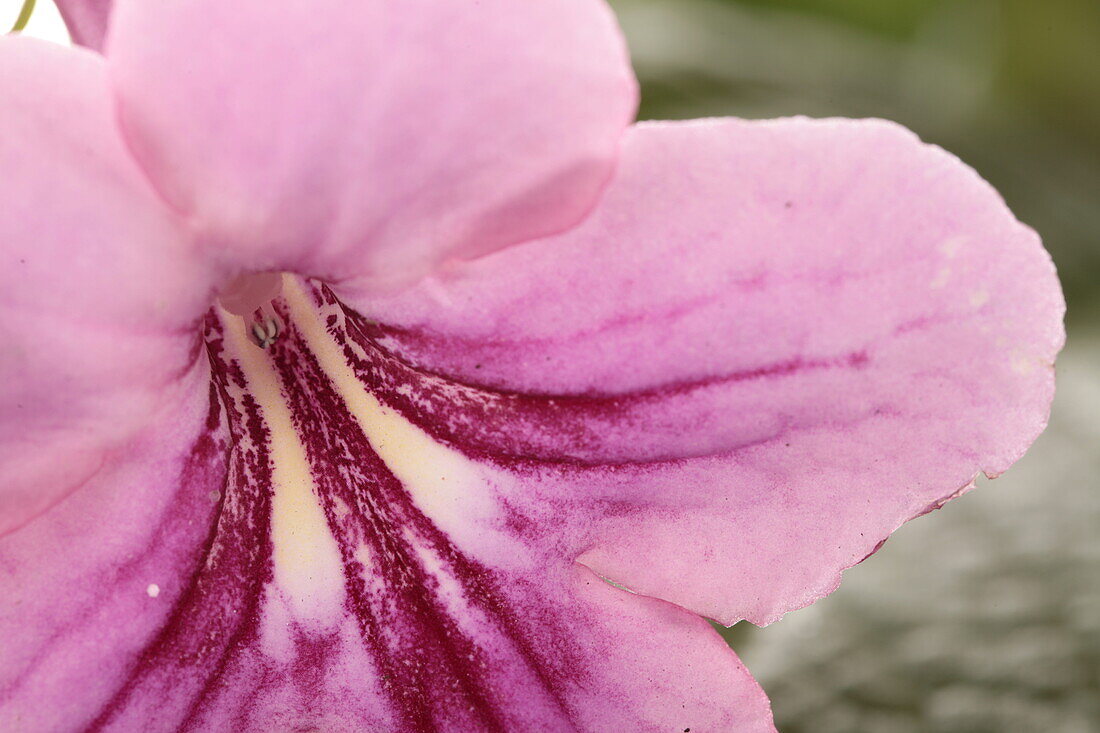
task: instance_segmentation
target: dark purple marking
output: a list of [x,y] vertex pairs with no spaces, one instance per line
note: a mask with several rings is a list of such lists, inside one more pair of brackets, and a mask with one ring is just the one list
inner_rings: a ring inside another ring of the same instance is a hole
[[[413,496],[378,455],[281,303],[275,305],[287,328],[268,351],[305,453],[322,509],[340,552],[347,594],[345,612],[354,620],[364,652],[379,678],[346,680],[348,689],[362,691],[363,699],[333,712],[327,682],[349,640],[289,621],[290,655],[276,660],[265,655],[261,642],[266,598],[274,577],[271,514],[273,460],[267,424],[239,365],[228,358],[220,322],[211,314],[204,327],[212,378],[210,415],[201,448],[204,457],[221,454],[220,503],[185,573],[183,588],[159,631],[137,656],[119,688],[87,730],[151,729],[196,730],[227,726],[238,730],[270,728],[270,701],[293,690],[286,730],[309,725],[334,713],[347,724],[368,726],[392,717],[403,732],[517,730],[517,716],[537,709],[539,721],[556,730],[576,728],[568,690],[586,686],[586,650],[576,647],[576,630],[561,626],[584,621],[557,614],[538,581],[491,568],[470,557],[417,506]],[[474,458],[515,466],[528,461],[571,467],[599,464],[616,471],[602,434],[604,425],[629,421],[651,404],[721,382],[777,378],[807,370],[864,367],[867,355],[856,353],[825,363],[795,361],[710,380],[626,395],[545,395],[513,393],[462,383],[415,368],[380,345],[384,329],[342,306],[326,288],[314,287],[311,296],[330,335],[341,345],[348,366],[371,394],[437,439]],[[505,529],[525,538],[529,521],[504,501]],[[357,558],[365,546],[369,568]]]
[[185,575],[192,574],[199,560],[197,556],[179,557],[178,546],[187,546],[189,536],[195,534],[190,522],[211,512],[208,487],[223,487],[226,473],[225,454],[228,438],[224,427],[220,402],[213,383],[210,388],[210,400],[204,427],[183,463],[172,501],[164,512],[150,528],[145,544],[131,553],[130,559],[114,568],[94,586],[95,594],[87,602],[82,611],[63,626],[57,627],[51,638],[40,647],[35,657],[24,664],[20,674],[0,691],[0,706],[17,691],[45,659],[56,653],[58,647],[71,642],[69,638],[75,631],[96,623],[104,610],[112,607],[119,587],[132,587],[148,576],[150,567],[180,568]]
[[[260,642],[268,588],[274,579],[271,513],[273,459],[268,428],[239,365],[227,357],[221,323],[211,314],[203,330],[211,371],[211,400],[206,432],[194,449],[206,459],[221,461],[215,488],[221,493],[203,541],[195,547],[181,579],[183,587],[159,630],[136,656],[115,692],[85,730],[204,730],[214,726],[241,730],[268,729],[271,697],[293,690],[288,729],[337,716],[344,723],[369,727],[389,713],[410,733],[458,730],[515,731],[517,711],[539,710],[539,719],[565,730],[575,727],[562,685],[585,684],[583,654],[542,600],[525,607],[523,598],[536,598],[541,590],[524,578],[504,576],[467,556],[416,506],[411,495],[379,457],[280,304],[287,331],[268,349],[296,428],[303,443],[320,502],[341,553],[348,596],[345,611],[355,620],[363,647],[375,666],[388,711],[373,709],[372,679],[347,680],[350,689],[361,688],[365,699],[334,711],[325,684],[347,639],[306,629],[292,620],[287,632],[292,648],[289,660],[266,657]],[[370,568],[364,568],[355,555],[361,544],[369,548]],[[174,512],[176,521],[186,521],[187,505]],[[540,648],[538,639],[554,638],[553,648]],[[329,323],[330,329],[342,327],[343,317]],[[194,479],[184,474],[181,486]]]
[[[303,443],[326,518],[340,548],[349,597],[348,610],[356,617],[362,637],[381,673],[385,693],[409,731],[442,731],[474,726],[477,731],[511,731],[507,709],[516,703],[493,669],[495,653],[518,659],[529,670],[531,681],[544,689],[544,699],[564,722],[570,716],[557,687],[561,670],[550,669],[532,646],[521,619],[524,611],[513,607],[499,588],[503,578],[465,555],[416,506],[411,495],[375,451],[288,316],[288,330],[271,351],[296,428]],[[455,583],[465,613],[481,627],[475,635],[447,607],[440,581]],[[358,547],[366,546],[373,561],[370,569],[364,568],[355,556]],[[432,557],[438,568],[426,567],[423,555]],[[498,647],[492,654],[483,645]],[[569,674],[576,681],[575,668]]]
[[[660,409],[676,400],[707,399],[708,390],[719,390],[735,383],[784,378],[835,369],[860,370],[870,366],[870,354],[864,349],[825,359],[796,359],[703,379],[672,383],[630,393],[601,395],[579,394],[559,395],[512,391],[468,382],[427,371],[387,349],[382,342],[399,332],[391,327],[377,324],[342,306],[326,287],[314,287],[330,334],[344,344],[344,357],[356,374],[380,398],[439,441],[456,448],[475,460],[492,462],[516,470],[528,465],[561,464],[580,467],[649,463],[692,456],[691,451],[678,446],[669,447],[668,435],[700,427],[694,423],[678,424],[676,420],[689,420],[694,412],[688,408],[668,411],[672,423],[662,426],[653,422]],[[747,441],[714,447],[696,455],[724,453],[776,438],[754,436]],[[404,338],[421,338],[417,333],[400,332]]]
[[271,470],[267,430],[254,399],[245,391],[246,383],[238,366],[225,360],[220,325],[212,314],[205,323],[205,336],[211,367],[212,393],[211,423],[225,421],[229,429],[228,468],[221,490],[220,505],[205,542],[198,548],[192,574],[160,632],[138,657],[118,692],[103,708],[99,717],[88,725],[88,731],[142,726],[152,719],[180,722],[168,729],[193,728],[234,654],[257,637],[261,593],[272,574],[270,532]]

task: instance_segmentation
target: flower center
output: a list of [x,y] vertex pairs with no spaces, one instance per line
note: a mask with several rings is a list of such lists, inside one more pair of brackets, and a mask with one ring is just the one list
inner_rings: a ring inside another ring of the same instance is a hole
[[271,303],[281,295],[283,278],[282,273],[268,272],[245,274],[237,277],[226,287],[218,297],[219,305],[231,314],[241,317],[245,321],[246,331],[254,343],[264,350],[270,347],[286,327]]
[[[225,288],[205,322],[205,343],[210,359],[214,408],[221,416],[214,438],[226,450],[225,482],[217,497],[208,545],[175,616],[130,686],[159,689],[158,671],[182,665],[203,684],[195,700],[218,688],[226,659],[254,653],[273,669],[286,669],[318,686],[336,667],[359,679],[376,678],[390,717],[371,728],[390,729],[400,719],[408,730],[503,730],[504,692],[521,680],[540,705],[561,715],[551,674],[543,668],[523,626],[522,604],[507,594],[515,579],[481,564],[471,549],[516,557],[521,550],[490,498],[511,479],[478,463],[441,436],[449,424],[483,425],[470,410],[491,410],[500,402],[407,365],[382,348],[378,325],[343,307],[328,288],[294,276],[266,273],[241,277]],[[379,712],[368,698],[357,715],[373,721]],[[319,708],[353,705],[342,698],[318,701]],[[266,331],[267,319],[278,319],[277,340]],[[256,686],[278,684],[265,676]]]

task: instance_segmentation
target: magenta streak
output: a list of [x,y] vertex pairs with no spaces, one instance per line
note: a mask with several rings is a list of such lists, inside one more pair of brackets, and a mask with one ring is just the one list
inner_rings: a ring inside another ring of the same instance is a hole
[[[233,448],[218,513],[205,543],[198,550],[194,571],[176,605],[158,635],[139,656],[122,685],[88,729],[139,727],[154,714],[164,722],[177,718],[179,730],[191,726],[216,687],[235,653],[257,636],[261,591],[272,575],[269,528],[271,471],[267,431],[255,401],[244,391],[246,384],[238,368],[225,360],[219,324],[212,315],[206,321],[206,339],[218,404],[212,405],[212,411],[225,408]],[[164,707],[149,711],[138,705],[164,699]],[[170,707],[169,701],[183,701],[182,706]]]
[[[709,388],[740,382],[782,378],[831,369],[863,370],[870,360],[866,352],[858,351],[827,359],[797,359],[710,378],[617,395],[548,395],[508,391],[464,383],[419,369],[383,347],[378,340],[390,333],[387,328],[371,322],[349,309],[343,309],[330,291],[322,287],[315,290],[315,298],[329,314],[326,324],[332,336],[345,342],[344,356],[362,382],[372,385],[372,390],[406,418],[441,441],[478,460],[489,461],[517,469],[532,462],[580,466],[628,464],[638,462],[630,456],[636,446],[607,443],[612,426],[633,424],[640,416],[650,415],[656,405]],[[726,451],[748,446],[735,445],[722,448]],[[366,356],[362,356],[351,345],[352,340]],[[651,456],[642,462],[661,460]]]
[[[869,357],[865,350],[856,350],[839,356],[820,358],[795,357],[787,360],[727,373],[666,383],[653,387],[621,393],[588,392],[560,394],[502,389],[489,384],[470,382],[459,383],[488,393],[529,398],[543,401],[551,399],[578,405],[612,403],[626,399],[633,400],[657,399],[687,393],[711,386],[788,376],[802,372],[846,366],[865,366]],[[440,336],[431,333],[367,321],[349,309],[348,316],[356,320],[362,333],[375,342],[377,348],[387,350],[379,344],[382,338],[397,340],[421,350],[434,348],[441,344],[460,350],[486,347],[487,341]],[[536,349],[539,342],[519,342],[526,347]]]
[[[148,566],[168,561],[181,536],[189,534],[183,525],[211,510],[207,489],[196,486],[222,487],[225,474],[224,457],[226,440],[222,430],[221,405],[211,384],[211,400],[204,431],[191,449],[182,467],[173,502],[152,528],[144,545],[133,552],[131,559],[115,568],[98,584],[96,597],[85,606],[81,613],[56,630],[10,685],[0,690],[1,705],[45,659],[55,652],[58,645],[66,643],[74,631],[96,620],[120,587],[147,571]],[[184,575],[192,574],[199,558],[189,557],[178,560]]]
[[[517,615],[499,591],[495,575],[463,554],[415,505],[410,494],[379,457],[288,317],[288,329],[273,349],[273,356],[298,433],[303,443],[324,512],[338,544],[346,570],[349,611],[355,615],[363,638],[383,677],[383,687],[401,721],[412,731],[447,730],[456,711],[470,710],[480,730],[508,730],[500,705],[502,690],[493,688],[490,661],[477,638],[470,638],[436,592],[440,581],[423,563],[417,548],[436,557],[445,575],[457,581],[470,611],[493,624],[487,641],[503,640],[521,657],[568,720],[551,671],[545,669],[521,632]],[[365,544],[375,562],[366,570],[353,556],[358,546]],[[351,510],[341,517],[337,510],[336,499]]]

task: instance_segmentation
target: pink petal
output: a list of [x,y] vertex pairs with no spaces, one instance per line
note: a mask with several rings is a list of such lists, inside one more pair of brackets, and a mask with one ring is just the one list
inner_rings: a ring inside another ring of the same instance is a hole
[[[209,416],[187,415],[180,427],[205,435],[185,462],[166,455],[155,477],[136,466],[115,485],[93,485],[24,530],[0,541],[0,591],[16,602],[0,606],[0,634],[15,642],[0,649],[0,726],[38,729],[177,730],[676,730],[772,731],[767,699],[706,622],[674,606],[613,588],[563,553],[553,538],[529,537],[508,522],[507,506],[493,504],[494,493],[511,477],[435,441],[382,405],[369,406],[372,383],[357,380],[357,342],[344,335],[342,311],[296,286],[297,300],[279,307],[288,329],[267,353],[249,344],[235,319],[208,325],[216,393]],[[305,487],[288,480],[298,452],[305,467]],[[143,466],[157,451],[139,443],[134,453]],[[287,497],[304,488],[302,505],[287,505]],[[376,368],[402,370],[382,356]],[[225,415],[233,449],[226,459]]]
[[107,32],[113,0],[54,0],[64,20],[72,39],[75,43],[98,51],[102,50]]
[[[0,389],[0,535],[49,507],[106,466],[131,437],[155,418],[170,414],[182,402],[206,395],[204,363],[196,359],[195,323],[209,298],[210,276],[192,258],[179,228],[129,158],[115,127],[103,60],[94,54],[23,38],[4,38],[0,40],[0,97],[8,101],[0,109]],[[162,437],[167,444],[179,437],[168,429]]]
[[568,234],[499,253],[389,300],[352,299],[364,316],[364,338],[468,386],[440,389],[428,418],[437,437],[508,466],[528,478],[508,501],[535,526],[569,537],[585,565],[620,584],[730,623],[744,617],[764,624],[833,590],[842,570],[870,554],[896,527],[966,489],[979,472],[997,475],[1019,458],[1045,425],[1053,389],[1052,362],[1063,341],[1063,300],[1051,263],[1034,232],[1017,222],[994,191],[960,161],[890,122],[792,119],[767,122],[716,121],[640,125],[628,138],[620,171],[596,213]]
[[[128,441],[125,451],[113,454],[65,500],[34,521],[0,539],[0,631],[0,730],[87,730],[172,612],[174,600],[185,588],[220,507],[216,492],[225,483],[226,437],[217,415],[201,401],[162,419],[159,431],[147,431]],[[163,730],[154,718],[136,729]]]
[[413,281],[447,258],[472,256],[571,226],[591,208],[610,175],[619,139],[634,114],[636,92],[623,41],[608,7],[595,0],[548,0],[410,3],[405,1],[274,3],[264,0],[123,0],[116,8],[108,50],[125,133],[139,160],[166,198],[194,220],[218,255],[253,270],[282,269],[378,287]]

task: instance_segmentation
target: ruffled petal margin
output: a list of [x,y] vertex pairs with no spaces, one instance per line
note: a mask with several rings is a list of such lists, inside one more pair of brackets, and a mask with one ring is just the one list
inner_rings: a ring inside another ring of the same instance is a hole
[[1045,426],[1053,391],[1053,361],[1064,340],[1064,303],[1052,263],[1034,232],[1016,221],[997,194],[966,165],[890,122],[792,119],[762,122],[725,120],[641,124],[628,136],[619,174],[596,212],[574,231],[488,257],[396,297],[350,303],[370,319],[371,340],[419,369],[464,386],[441,390],[433,429],[440,439],[502,464],[523,477],[507,503],[532,526],[573,537],[573,548],[588,567],[616,583],[722,621],[767,623],[832,591],[842,570],[868,556],[897,526],[970,487],[977,474],[998,475],[1016,461]]

